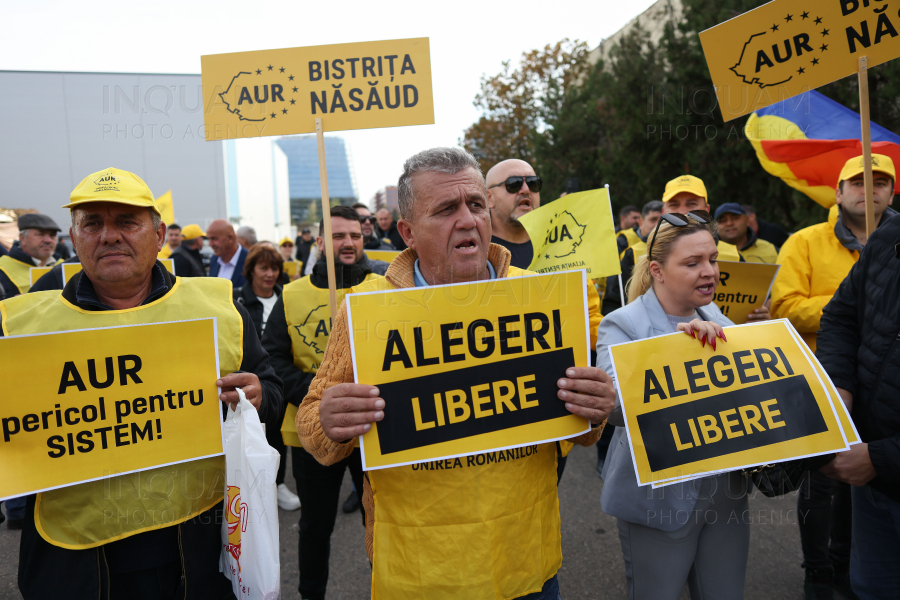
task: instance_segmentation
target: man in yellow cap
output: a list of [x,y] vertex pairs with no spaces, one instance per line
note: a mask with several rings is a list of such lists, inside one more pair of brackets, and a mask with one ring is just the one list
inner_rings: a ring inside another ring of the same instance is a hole
[[[828,221],[804,229],[792,235],[780,250],[777,261],[782,265],[772,289],[772,317],[789,319],[812,351],[816,351],[816,338],[824,308],[858,259],[866,242],[864,169],[863,156],[847,160],[837,181],[836,204],[830,209]],[[797,502],[806,576],[806,588],[810,589],[830,587],[832,583],[842,586],[849,581],[850,539],[850,489],[848,484],[837,482],[814,470],[811,474],[809,492],[800,494]],[[897,213],[891,208],[895,178],[895,168],[890,156],[872,155],[874,178],[874,208],[876,227]],[[829,532],[832,544],[828,548]],[[843,527],[832,527],[832,522]]]
[[[219,571],[224,458],[219,456],[63,488],[28,497],[19,558],[18,585],[24,599],[108,599],[231,598],[231,583]],[[71,237],[84,270],[70,278],[62,292],[52,291],[29,294],[0,302],[2,334],[10,336],[216,317],[221,401],[236,404],[240,387],[268,427],[277,427],[282,408],[281,382],[271,368],[246,309],[232,302],[230,282],[212,278],[185,279],[171,275],[156,258],[167,231],[149,188],[138,176],[112,167],[88,176],[71,193]],[[153,478],[176,482],[169,491],[152,485]]]
[[176,274],[181,277],[206,277],[206,270],[203,264],[201,252],[206,234],[197,224],[190,224],[181,231],[181,243],[172,252],[171,256]]
[[[708,195],[704,182],[697,177],[690,175],[683,175],[669,181],[666,185],[662,200],[662,214],[679,213],[685,214],[691,211],[700,210],[709,212]],[[634,247],[630,247],[622,254],[621,265],[623,287],[627,287],[627,283],[637,259],[647,251],[646,243]],[[717,245],[719,252],[718,260],[725,261],[741,262],[742,259],[736,247],[719,239]],[[769,316],[766,310],[766,318]],[[609,294],[609,283],[607,286]]]

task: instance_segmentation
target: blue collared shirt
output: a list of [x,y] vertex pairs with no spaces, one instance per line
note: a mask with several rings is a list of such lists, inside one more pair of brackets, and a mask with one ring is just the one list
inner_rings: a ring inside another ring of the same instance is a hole
[[[80,276],[75,292],[76,300],[79,306],[89,306],[94,307],[100,310],[115,310],[101,301],[97,295],[93,285],[88,277]],[[169,289],[163,271],[162,265],[157,261],[154,265],[152,273],[151,292],[140,305],[144,305],[155,300],[166,293]]]
[[[428,287],[429,285],[424,279],[421,273],[419,266],[419,259],[416,259],[414,266],[414,281],[416,287]],[[489,271],[490,279],[496,279],[496,273],[494,268],[491,263],[487,260],[487,264]]]

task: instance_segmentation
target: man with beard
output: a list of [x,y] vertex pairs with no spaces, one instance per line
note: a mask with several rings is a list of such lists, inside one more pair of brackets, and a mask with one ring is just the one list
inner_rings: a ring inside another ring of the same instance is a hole
[[[263,344],[278,375],[283,378],[286,401],[296,406],[302,402],[323,358],[330,334],[331,324],[325,242],[320,235],[316,240],[321,258],[317,261],[311,274],[285,286],[268,319],[263,338]],[[328,578],[330,539],[334,527],[345,468],[349,467],[356,489],[362,489],[362,470],[359,450],[355,449],[350,455],[330,466],[323,466],[303,448],[292,447],[292,468],[302,509],[299,525],[299,590],[302,598],[325,598]],[[363,251],[363,237],[357,212],[349,206],[331,207],[332,237],[335,263],[336,299],[338,305],[351,287],[383,275],[387,271],[388,262],[368,260]],[[324,223],[320,223],[319,231],[324,233]]]

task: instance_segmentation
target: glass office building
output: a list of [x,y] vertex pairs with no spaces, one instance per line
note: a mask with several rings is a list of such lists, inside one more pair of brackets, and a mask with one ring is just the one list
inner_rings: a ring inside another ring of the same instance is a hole
[[[278,139],[277,143],[288,159],[288,168],[290,193],[291,217],[294,224],[299,226],[304,223],[317,223],[321,217],[321,194],[317,144],[316,135],[286,136]],[[344,140],[336,137],[325,137],[325,143],[329,196],[332,204],[350,205],[358,201],[358,194],[353,165]]]

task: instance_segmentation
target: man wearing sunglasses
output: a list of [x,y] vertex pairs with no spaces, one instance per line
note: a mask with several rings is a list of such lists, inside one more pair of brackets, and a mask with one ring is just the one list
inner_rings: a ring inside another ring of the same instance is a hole
[[509,159],[499,163],[489,170],[486,177],[487,193],[493,231],[492,242],[507,248],[512,255],[511,265],[527,270],[533,258],[533,248],[527,230],[517,220],[523,215],[539,207],[542,181],[527,162],[516,159]]
[[389,239],[383,239],[373,235],[377,219],[370,211],[365,204],[359,202],[351,205],[359,215],[361,224],[361,229],[363,236],[363,243],[364,250],[395,251],[396,249],[393,244]]

